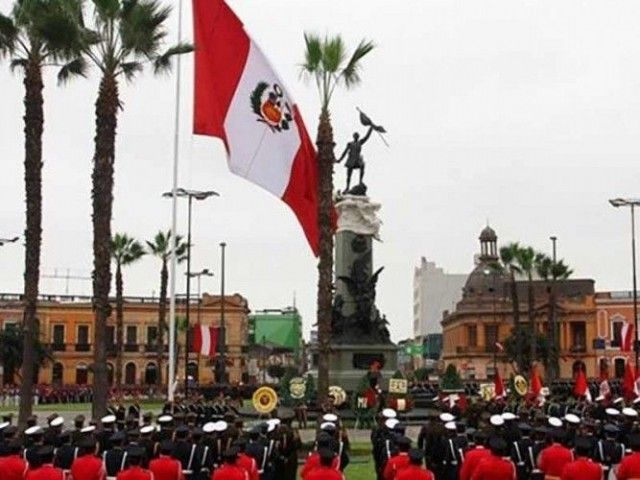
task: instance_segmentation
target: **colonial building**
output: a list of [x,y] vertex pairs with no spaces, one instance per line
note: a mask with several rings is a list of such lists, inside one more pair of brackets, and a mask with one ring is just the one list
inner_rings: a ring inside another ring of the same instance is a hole
[[[45,384],[91,384],[94,340],[94,316],[90,297],[54,296],[41,296],[38,305],[38,313],[41,342],[49,346],[54,359],[38,371],[38,382]],[[125,297],[124,309],[123,381],[125,385],[155,385],[158,377],[157,351],[158,325],[158,299],[145,297]],[[242,295],[236,294],[224,297],[224,316],[226,331],[226,358],[228,379],[232,384],[246,380],[246,364],[244,355],[248,342],[248,302]],[[192,299],[190,305],[190,320],[193,325],[198,324],[220,327],[222,304],[220,296],[204,294],[200,300]],[[19,295],[0,294],[0,328],[8,328],[21,322],[23,306]],[[189,357],[189,374],[203,386],[214,382],[214,360],[192,352]],[[179,355],[177,377],[184,379],[184,344],[185,332],[184,323],[186,303],[182,298],[176,305],[177,324],[182,326],[178,333],[178,347]],[[115,304],[108,322],[107,345],[109,378],[112,383],[116,357],[115,332]],[[164,336],[165,349],[163,382],[167,380],[168,350],[168,330]],[[10,383],[16,380],[11,372],[5,372],[4,383]]]
[[[513,310],[509,276],[498,272],[492,267],[499,259],[497,234],[488,226],[480,234],[480,250],[475,267],[466,279],[461,300],[457,304],[454,311],[444,313],[442,322],[443,332],[443,360],[445,365],[453,363],[466,379],[482,379],[493,378],[495,364],[503,378],[514,370],[496,344],[502,344],[510,335],[513,328]],[[588,376],[598,376],[597,353],[591,340],[596,337],[596,306],[593,279],[570,279],[556,282],[556,317],[560,330],[560,376],[570,378],[574,369],[585,366]],[[550,283],[542,280],[533,280],[534,300],[534,316],[537,332],[548,333]],[[526,281],[516,280],[520,323],[524,329],[528,329],[528,286]]]

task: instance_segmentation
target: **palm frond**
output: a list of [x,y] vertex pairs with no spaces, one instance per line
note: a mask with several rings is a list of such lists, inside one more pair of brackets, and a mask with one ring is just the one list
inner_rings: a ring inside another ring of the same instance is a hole
[[15,49],[15,45],[18,34],[18,30],[15,25],[13,21],[10,17],[0,14],[0,55],[11,53]]
[[308,33],[305,32],[304,37],[306,47],[305,54],[305,62],[301,65],[303,73],[314,74],[317,72],[322,60],[322,51],[321,40],[317,35]]
[[25,58],[15,58],[11,60],[10,64],[10,68],[13,73],[16,69],[20,69],[24,70],[28,64],[28,60]]
[[81,50],[82,44],[82,30],[78,23],[77,12],[74,8],[72,2],[56,1],[46,3],[46,4],[32,20],[31,34],[36,36],[43,44],[47,52],[54,58],[62,60],[73,58],[78,56]]
[[119,26],[123,52],[128,55],[129,51],[136,56],[141,56],[150,59],[156,55],[160,45],[167,33],[164,24],[171,12],[171,7],[162,7],[157,0],[129,0],[123,8],[121,13]]
[[360,61],[376,47],[373,42],[362,39],[353,53],[347,64],[341,72],[341,76],[344,81],[347,88],[357,85],[361,80],[359,73],[361,68]]
[[143,65],[141,62],[134,61],[128,62],[120,64],[121,72],[129,82],[133,80],[137,74],[143,71]]
[[180,55],[192,52],[194,49],[192,45],[187,43],[180,43],[166,50],[163,54],[155,58],[154,65],[154,73],[163,73],[171,71],[171,61],[172,57],[176,55]]
[[345,47],[341,36],[337,35],[332,38],[325,38],[324,42],[322,42],[322,65],[324,72],[331,74],[337,74],[339,71],[345,59]]
[[78,57],[65,64],[60,70],[57,77],[58,80],[58,84],[64,84],[72,78],[78,76],[82,77],[86,77],[86,72],[88,66],[86,62],[83,57]]
[[92,0],[93,5],[96,18],[97,22],[104,23],[111,22],[115,21],[120,11],[120,0]]

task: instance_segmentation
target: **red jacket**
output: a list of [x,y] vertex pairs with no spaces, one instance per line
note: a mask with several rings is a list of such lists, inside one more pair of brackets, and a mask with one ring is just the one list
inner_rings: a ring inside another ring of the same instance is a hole
[[[300,473],[300,478],[305,480],[308,474],[315,469],[320,467],[320,458],[318,452],[313,452],[307,459]],[[336,456],[333,461],[332,468],[339,471],[339,458]]]
[[149,470],[154,476],[154,480],[181,480],[184,478],[182,472],[182,465],[179,461],[169,456],[161,455],[156,459],[152,460],[149,464]]
[[249,476],[248,472],[242,468],[238,466],[234,465],[230,465],[225,463],[219,468],[214,471],[211,478],[213,480],[248,480]]
[[153,474],[148,470],[142,468],[138,466],[133,466],[119,472],[116,477],[116,480],[154,480]]
[[34,469],[28,469],[25,476],[25,480],[64,480],[64,477],[62,469],[57,468],[50,464],[46,464]]
[[472,475],[472,480],[516,480],[516,469],[514,464],[508,459],[490,455],[479,462],[479,463]]
[[100,458],[93,455],[83,455],[83,456],[76,458],[72,464],[71,469],[71,476],[73,480],[106,480],[106,471],[103,463]]
[[541,451],[538,461],[538,468],[546,475],[560,477],[563,471],[564,467],[574,460],[573,453],[568,448],[556,443],[554,443]]
[[491,454],[490,450],[481,446],[475,448],[468,451],[464,456],[464,460],[460,472],[459,476],[459,480],[471,480],[472,475],[478,465],[483,459],[488,458]]
[[564,468],[561,476],[561,480],[601,480],[603,477],[603,470],[601,465],[588,458],[582,457],[570,463]]
[[429,470],[413,465],[409,465],[397,474],[396,480],[435,480],[433,473]]
[[341,472],[336,470],[332,467],[328,467],[320,466],[312,471],[308,474],[305,480],[346,480]]
[[259,480],[259,474],[256,461],[254,458],[247,455],[243,453],[240,453],[237,460],[236,465],[247,471],[249,476],[249,480]]
[[27,469],[27,462],[19,455],[13,455],[1,458],[0,459],[0,473],[1,471],[3,480],[23,480]]
[[634,478],[640,478],[640,452],[636,452],[623,458],[620,464],[617,469],[616,476],[618,480],[628,480]]
[[386,464],[383,472],[383,476],[384,480],[394,480],[399,472],[405,468],[409,465],[409,458],[407,453],[399,453],[393,456],[388,460]]

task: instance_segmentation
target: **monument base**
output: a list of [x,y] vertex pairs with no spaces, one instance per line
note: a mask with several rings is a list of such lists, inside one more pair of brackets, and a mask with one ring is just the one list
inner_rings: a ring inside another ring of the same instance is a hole
[[[331,345],[329,384],[340,386],[348,392],[353,392],[357,389],[362,378],[369,370],[372,363],[377,360],[382,365],[381,372],[382,378],[380,387],[387,392],[390,379],[397,369],[397,346],[392,344],[373,344],[369,345],[341,344],[339,345]],[[312,347],[313,363],[310,372],[316,382],[318,377],[317,364],[317,345]]]

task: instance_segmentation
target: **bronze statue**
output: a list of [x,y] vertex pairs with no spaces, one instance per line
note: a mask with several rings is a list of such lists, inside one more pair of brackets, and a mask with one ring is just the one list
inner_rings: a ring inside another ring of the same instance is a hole
[[382,133],[386,133],[384,127],[374,124],[368,116],[364,112],[360,111],[360,120],[361,124],[370,128],[362,139],[357,131],[353,135],[353,140],[347,144],[344,151],[336,163],[340,163],[347,155],[347,160],[345,164],[347,171],[347,181],[344,193],[348,193],[350,189],[351,179],[353,170],[360,170],[359,182],[362,186],[365,170],[365,163],[362,154],[362,147],[370,137],[373,131],[378,132],[383,140]]

